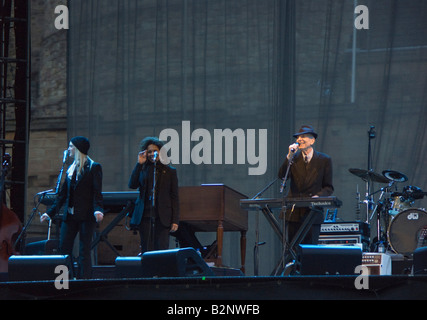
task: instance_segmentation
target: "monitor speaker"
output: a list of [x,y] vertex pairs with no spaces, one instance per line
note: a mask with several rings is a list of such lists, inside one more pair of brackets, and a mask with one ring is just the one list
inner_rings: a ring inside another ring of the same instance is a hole
[[65,270],[67,270],[69,279],[73,278],[73,271],[71,257],[67,255],[27,255],[20,256],[16,255],[17,256],[11,256],[8,261],[8,277],[10,281],[34,281],[55,280],[60,275],[61,275],[64,269],[57,269],[58,266],[65,266]]
[[413,254],[413,271],[414,275],[421,274],[427,274],[427,247],[420,247],[415,250]]
[[297,252],[299,271],[301,275],[354,275],[356,267],[362,264],[362,251],[360,247],[356,246],[338,246],[306,245],[300,245]]
[[181,248],[183,249],[178,249],[154,251],[147,252],[142,255],[142,268],[144,277],[182,277],[205,276],[214,276],[213,272],[194,248]]
[[30,243],[25,246],[25,255],[57,255],[59,251],[58,246],[59,248],[59,241],[55,239],[49,239],[51,240],[46,240],[34,242]]
[[117,278],[139,278],[143,277],[142,266],[142,257],[117,257],[115,261],[115,274]]
[[208,276],[214,276],[214,273],[196,251],[192,248],[183,248],[181,249],[163,250],[146,252],[140,257],[118,257],[116,260],[116,275],[121,278],[156,277],[185,277]]

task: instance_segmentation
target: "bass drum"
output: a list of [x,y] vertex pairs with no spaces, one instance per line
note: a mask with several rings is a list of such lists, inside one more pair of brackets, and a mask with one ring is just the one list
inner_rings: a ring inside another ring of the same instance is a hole
[[420,209],[409,209],[401,212],[396,215],[391,222],[388,229],[388,240],[392,249],[395,253],[402,254],[406,256],[410,255],[419,247],[423,246],[423,239],[427,240],[427,236],[425,236],[427,228],[427,212]]

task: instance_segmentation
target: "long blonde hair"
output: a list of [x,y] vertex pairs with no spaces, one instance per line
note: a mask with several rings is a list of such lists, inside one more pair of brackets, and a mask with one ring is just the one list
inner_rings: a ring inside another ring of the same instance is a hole
[[91,159],[86,155],[81,152],[76,148],[75,149],[74,161],[67,170],[67,174],[70,179],[71,179],[75,170],[77,170],[76,174],[81,175],[84,167],[87,161],[91,161]]

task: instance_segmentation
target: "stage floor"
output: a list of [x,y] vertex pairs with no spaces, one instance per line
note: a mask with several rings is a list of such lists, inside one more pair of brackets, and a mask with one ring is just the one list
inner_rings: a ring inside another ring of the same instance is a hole
[[[174,277],[122,279],[103,278],[87,280],[70,280],[67,284],[67,288],[57,289],[54,281],[8,281],[0,282],[0,300],[42,300],[46,299],[63,300],[136,300],[191,301],[245,301],[249,303],[254,301],[283,300],[421,300],[427,299],[427,275],[392,275],[390,276],[368,276],[361,283],[361,278],[356,276],[284,276],[272,277],[222,276],[202,277]],[[363,284],[363,288],[359,289],[357,283]]]

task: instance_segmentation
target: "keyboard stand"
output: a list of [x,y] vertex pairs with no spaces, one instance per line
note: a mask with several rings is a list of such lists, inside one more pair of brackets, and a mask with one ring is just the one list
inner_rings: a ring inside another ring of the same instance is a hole
[[111,222],[100,234],[98,234],[94,241],[93,241],[91,245],[91,249],[93,250],[96,248],[100,241],[104,241],[111,250],[118,256],[120,256],[120,254],[111,244],[108,240],[108,233],[127,215],[133,212],[134,206],[135,206],[134,202],[129,200],[126,206],[122,210]]
[[312,207],[309,213],[298,230],[296,234],[288,246],[286,240],[284,240],[284,253],[281,259],[275,269],[273,275],[278,275],[279,273],[283,276],[284,275],[289,275],[294,270],[290,270],[290,268],[294,269],[296,265],[295,264],[297,260],[297,254],[296,252],[297,248],[304,239],[311,228],[315,220],[317,213],[322,212],[321,208]]

